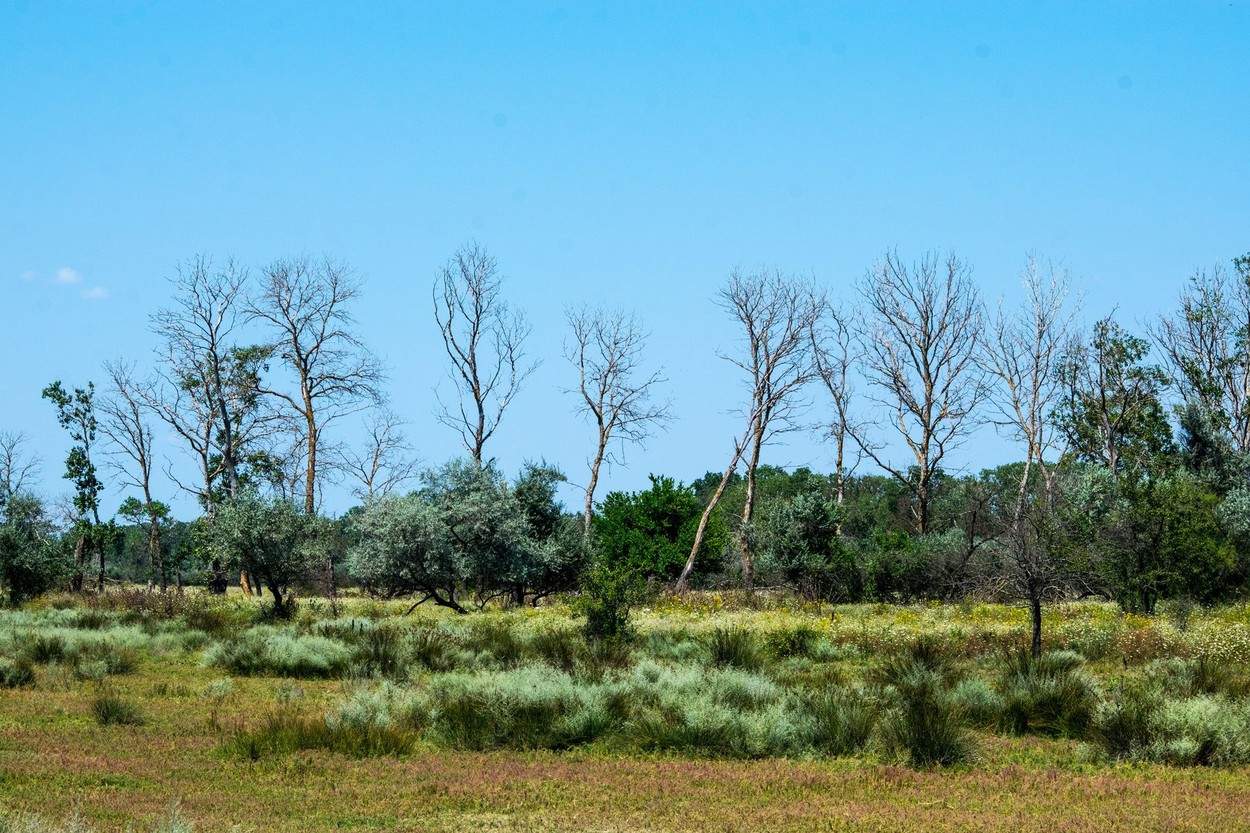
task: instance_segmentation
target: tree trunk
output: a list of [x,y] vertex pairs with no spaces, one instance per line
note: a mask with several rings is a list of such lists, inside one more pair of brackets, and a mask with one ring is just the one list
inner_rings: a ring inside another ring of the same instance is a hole
[[160,592],[164,594],[167,589],[167,582],[161,546],[159,528],[159,520],[155,515],[151,515],[148,536],[148,549],[151,572],[155,574],[158,580]]
[[605,444],[601,438],[596,454],[590,468],[590,477],[586,489],[583,516],[584,535],[589,536],[593,515],[593,500],[598,481],[605,448]]
[[738,444],[730,463],[724,472],[715,492],[702,513],[687,561],[674,587],[675,592],[682,593],[688,589],[689,579],[692,573],[698,551],[701,546],[711,514],[720,500],[727,485],[740,459],[743,448],[743,444]]
[[1031,641],[1030,652],[1033,659],[1040,658],[1042,650],[1042,602],[1040,593],[1034,592],[1030,594]]
[[739,532],[739,542],[744,589],[749,592],[753,592],[754,580],[754,568],[753,543],[750,527],[753,517],[753,511],[756,498],[756,474],[763,440],[762,425],[756,428],[752,441],[752,452],[747,466],[746,477],[746,491]]
[[75,545],[75,551],[74,558],[75,568],[74,573],[71,578],[71,590],[76,593],[80,592],[84,589],[85,577],[86,537],[84,533],[80,533],[79,537]]

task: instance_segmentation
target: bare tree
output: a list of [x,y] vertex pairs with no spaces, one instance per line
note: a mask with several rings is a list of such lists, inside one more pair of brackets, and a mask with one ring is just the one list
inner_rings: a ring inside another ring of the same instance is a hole
[[[844,504],[846,481],[863,456],[861,451],[853,463],[848,464],[847,443],[852,417],[851,405],[854,393],[852,375],[859,359],[854,330],[845,312],[829,306],[821,326],[813,327],[811,333],[813,358],[818,377],[829,394],[834,409],[826,427],[828,437],[834,443],[835,485],[835,499],[838,506]],[[840,519],[837,527],[841,531]]]
[[943,260],[931,253],[909,266],[891,251],[868,274],[860,287],[869,315],[858,333],[868,390],[865,397],[887,411],[911,455],[910,465],[902,466],[888,460],[882,446],[871,439],[866,426],[847,424],[845,428],[860,450],[911,492],[914,527],[921,534],[929,532],[934,480],[949,452],[960,444],[975,426],[975,411],[987,393],[986,378],[978,362],[983,334],[983,315],[969,268],[952,253]]
[[[812,356],[812,331],[826,306],[824,300],[809,283],[774,271],[734,272],[719,297],[720,304],[743,328],[742,354],[721,356],[745,374],[750,397],[745,410],[748,425],[740,441],[735,442],[735,454],[711,502],[717,502],[740,460],[745,466],[745,496],[737,535],[745,589],[754,589],[754,552],[752,524],[757,498],[756,475],[763,447],[780,434],[800,427],[796,418],[808,403],[800,397],[804,387],[817,376]],[[684,569],[677,585],[684,588],[690,571]]]
[[6,504],[9,497],[25,490],[30,482],[38,475],[42,463],[38,456],[27,451],[28,437],[22,432],[6,432],[0,432],[0,510]]
[[1064,575],[1060,557],[1047,544],[1047,536],[1042,534],[1055,501],[1054,474],[1046,459],[1061,438],[1051,431],[1051,414],[1064,389],[1056,367],[1069,339],[1071,316],[1065,309],[1068,286],[1066,275],[1058,274],[1051,265],[1044,275],[1035,258],[1029,257],[1022,276],[1026,295],[1023,307],[1013,314],[1000,309],[986,340],[983,362],[994,383],[990,399],[995,413],[991,420],[997,429],[1023,445],[1026,454],[1006,536],[1011,581],[1029,604],[1032,629],[1031,655],[1040,657],[1042,642],[1042,604],[1047,597],[1063,591]]
[[133,514],[146,516],[148,524],[147,543],[149,562],[153,573],[158,579],[161,592],[167,590],[167,575],[162,555],[161,525],[168,512],[166,505],[154,499],[152,494],[153,450],[153,433],[147,419],[147,402],[151,401],[150,384],[136,379],[133,365],[117,361],[104,364],[112,388],[99,404],[101,433],[111,444],[111,465],[120,476],[122,488],[135,488],[142,494],[142,503]]
[[495,258],[475,242],[471,242],[458,250],[441,272],[433,288],[434,313],[451,366],[449,377],[458,394],[454,409],[440,400],[438,420],[458,433],[465,448],[477,463],[482,463],[484,446],[497,429],[504,414],[525,380],[538,365],[526,360],[523,346],[531,330],[521,313],[511,310],[502,295],[502,281]]
[[664,424],[670,417],[670,403],[651,401],[655,388],[666,381],[659,369],[648,373],[641,368],[643,350],[646,337],[635,318],[619,312],[583,309],[565,313],[573,339],[566,346],[566,356],[578,371],[579,412],[589,415],[596,430],[595,450],[588,461],[589,477],[585,490],[583,517],[584,534],[590,534],[594,497],[603,463],[616,464],[622,459],[610,449],[614,439],[622,445],[644,443],[650,431]]
[[1237,275],[1232,277],[1221,267],[1194,274],[1181,294],[1177,311],[1169,316],[1162,316],[1153,329],[1152,336],[1164,356],[1174,388],[1184,402],[1196,403],[1221,422],[1236,450],[1243,453],[1250,451],[1250,275],[1250,261],[1236,260]]
[[340,455],[340,467],[356,483],[352,491],[359,499],[366,500],[391,493],[403,485],[415,479],[419,462],[412,454],[412,450],[403,433],[403,421],[392,411],[383,409],[372,413],[365,423],[366,437],[364,447],[358,450],[345,448]]
[[276,261],[265,269],[259,295],[248,304],[251,316],[268,324],[274,335],[273,352],[293,375],[294,392],[261,382],[257,389],[290,407],[302,429],[304,444],[303,504],[308,515],[316,513],[320,466],[319,455],[326,443],[323,432],[336,420],[380,402],[383,374],[378,363],[351,329],[355,323],[348,308],[361,292],[347,268],[330,260],[296,259]]
[[272,416],[261,408],[256,389],[266,350],[236,343],[245,312],[243,305],[248,273],[231,261],[218,270],[207,257],[199,256],[179,269],[174,281],[174,304],[152,316],[152,330],[163,340],[158,356],[158,384],[143,389],[145,404],[185,442],[197,463],[200,482],[192,486],[181,482],[170,467],[166,472],[183,490],[194,493],[210,513],[220,490],[233,497],[240,488],[242,463],[249,447],[272,430]]

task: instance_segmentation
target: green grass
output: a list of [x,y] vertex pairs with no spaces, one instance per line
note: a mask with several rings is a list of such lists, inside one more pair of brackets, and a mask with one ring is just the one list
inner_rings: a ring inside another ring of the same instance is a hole
[[[26,819],[14,830],[60,830],[68,808],[77,807],[84,829],[309,830],[893,830],[1235,830],[1250,794],[1250,735],[1241,634],[1250,622],[1246,607],[1191,612],[1183,634],[1168,620],[1125,616],[1101,604],[1066,605],[1062,622],[1048,617],[1048,647],[1071,650],[1084,643],[1095,659],[1053,655],[1038,665],[1004,662],[1004,650],[1024,644],[1028,624],[1021,610],[997,605],[814,608],[766,595],[748,609],[731,596],[700,594],[636,611],[637,639],[599,657],[563,605],[461,617],[423,609],[405,619],[402,606],[349,599],[339,620],[307,600],[291,624],[257,626],[246,601],[193,602],[167,619],[157,603],[140,599],[141,615],[117,601],[82,609],[46,604],[0,614],[0,669],[23,667],[20,683],[0,693],[0,806]],[[105,670],[103,683],[80,671],[116,648],[134,660]],[[179,799],[181,828],[155,827]],[[1081,679],[1075,695],[1053,680]]]

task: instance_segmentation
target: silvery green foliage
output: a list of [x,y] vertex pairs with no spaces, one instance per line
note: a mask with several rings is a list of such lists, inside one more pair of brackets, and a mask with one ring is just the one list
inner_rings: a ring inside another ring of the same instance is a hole
[[263,497],[253,493],[246,493],[221,504],[206,530],[209,546],[224,562],[238,565],[273,594],[276,607],[284,608],[284,594],[292,585],[309,579],[324,562],[326,534],[324,519],[304,513],[287,499]]
[[514,490],[493,465],[478,466],[470,461],[455,461],[425,474],[423,489],[410,495],[381,498],[368,504],[355,521],[357,541],[348,554],[348,569],[366,590],[387,597],[415,594],[455,609],[462,609],[466,592],[479,601],[505,593],[545,592],[574,572],[582,553],[580,536],[571,536],[562,522],[546,540],[540,540]]
[[1231,534],[1242,541],[1250,541],[1250,488],[1240,487],[1229,492],[1222,501],[1219,510],[1220,521]]

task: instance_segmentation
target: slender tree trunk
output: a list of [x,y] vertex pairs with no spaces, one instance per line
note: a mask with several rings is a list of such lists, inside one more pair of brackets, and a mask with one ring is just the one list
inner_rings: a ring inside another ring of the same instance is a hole
[[74,556],[75,568],[74,574],[71,578],[71,590],[76,593],[80,592],[84,589],[85,579],[86,539],[85,533],[80,533],[75,546],[75,552]]
[[682,593],[688,589],[689,579],[693,571],[697,554],[702,545],[703,540],[710,517],[723,494],[737,466],[744,448],[744,444],[739,444],[736,448],[731,461],[724,472],[716,490],[702,513],[687,561],[674,587],[675,592]]
[[754,565],[753,536],[750,528],[753,518],[753,512],[756,499],[756,476],[763,440],[762,426],[757,426],[752,441],[752,449],[746,472],[746,491],[739,532],[739,542],[744,589],[750,592],[754,590]]
[[1035,589],[1030,595],[1031,642],[1030,651],[1032,657],[1036,659],[1041,656],[1042,648],[1042,601],[1040,591]]
[[585,494],[583,521],[584,535],[589,536],[593,515],[593,501],[606,446],[606,441],[601,431],[598,447],[590,468],[590,475]]

